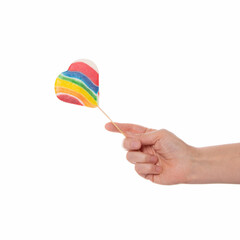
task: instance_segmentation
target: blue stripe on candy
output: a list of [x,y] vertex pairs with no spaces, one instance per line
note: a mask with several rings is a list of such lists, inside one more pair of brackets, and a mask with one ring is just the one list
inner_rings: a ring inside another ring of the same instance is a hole
[[63,72],[62,75],[64,75],[64,76],[76,79],[82,82],[89,88],[95,92],[97,95],[99,87],[94,84],[87,76],[79,72],[65,71],[67,72]]

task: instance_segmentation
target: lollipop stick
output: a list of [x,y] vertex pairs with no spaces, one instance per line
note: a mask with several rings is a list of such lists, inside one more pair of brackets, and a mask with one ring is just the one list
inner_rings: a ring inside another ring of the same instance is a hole
[[96,106],[100,109],[98,110],[102,110],[101,111],[111,122],[117,129],[119,132],[125,136],[125,135],[122,131],[111,119],[99,106]]

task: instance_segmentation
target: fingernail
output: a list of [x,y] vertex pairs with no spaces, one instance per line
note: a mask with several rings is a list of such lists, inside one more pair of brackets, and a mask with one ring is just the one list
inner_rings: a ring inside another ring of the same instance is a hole
[[140,143],[137,141],[132,141],[131,143],[131,147],[135,149],[139,148],[140,147]]
[[158,160],[156,156],[151,156],[150,159],[151,162],[156,163],[157,161]]

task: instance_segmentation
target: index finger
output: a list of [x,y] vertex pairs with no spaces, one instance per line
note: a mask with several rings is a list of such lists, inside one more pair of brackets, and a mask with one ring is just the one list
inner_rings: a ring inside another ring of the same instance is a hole
[[[134,134],[145,133],[148,129],[145,127],[139,125],[124,123],[114,123],[125,133],[130,133]],[[110,122],[105,125],[106,130],[113,132],[119,132],[117,128]]]

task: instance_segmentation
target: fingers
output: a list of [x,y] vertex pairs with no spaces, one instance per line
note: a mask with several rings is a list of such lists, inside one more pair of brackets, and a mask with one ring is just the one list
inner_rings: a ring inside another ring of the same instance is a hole
[[[125,133],[131,133],[136,134],[143,133],[147,131],[147,128],[137,125],[133,124],[118,123],[114,123]],[[110,122],[105,125],[106,130],[113,132],[119,132],[117,128]]]
[[151,175],[157,175],[161,173],[162,171],[162,167],[154,164],[146,163],[136,163],[135,165],[135,169],[138,174],[142,176]]
[[166,130],[157,130],[155,131],[149,132],[141,134],[136,134],[129,137],[126,137],[123,142],[123,147],[128,150],[138,150],[144,145],[152,145],[154,144],[165,134]]
[[139,139],[129,138],[125,138],[123,142],[123,146],[126,150],[130,151],[139,150],[141,147],[141,143]]
[[141,145],[153,145],[159,140],[165,137],[169,136],[170,132],[164,129],[160,129],[162,130],[154,130],[149,132],[137,134],[131,136],[131,137],[140,141],[141,143]]
[[155,164],[159,161],[158,160],[157,156],[146,154],[145,154],[141,152],[129,151],[126,156],[127,160],[131,163],[135,164],[136,163],[148,163]]
[[[156,143],[157,140],[166,134],[170,134],[169,133],[168,131],[164,129],[160,130],[149,129],[142,126],[137,125],[133,124],[117,123],[115,123],[124,133],[126,136],[130,138],[130,137],[138,139],[140,141],[142,145],[151,145],[155,143]],[[119,132],[119,130],[110,122],[105,125],[106,130],[113,132]]]
[[154,182],[154,176],[156,176],[156,174],[147,174],[149,175],[143,174],[139,174],[138,172],[138,175],[144,178],[153,182]]
[[162,167],[158,165],[155,165],[158,163],[158,159],[157,156],[153,155],[151,155],[140,152],[129,151],[126,157],[129,162],[135,164],[135,169],[138,174],[144,178],[149,180],[152,181],[154,180],[154,175],[159,175],[162,171]]
[[140,140],[141,144],[146,145],[151,145],[155,144],[157,140],[161,137],[161,131],[163,130],[155,130],[157,131],[148,132],[150,133],[139,134],[138,136],[136,135],[135,137]]

